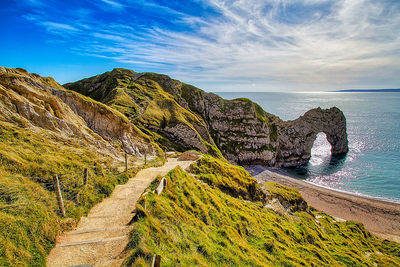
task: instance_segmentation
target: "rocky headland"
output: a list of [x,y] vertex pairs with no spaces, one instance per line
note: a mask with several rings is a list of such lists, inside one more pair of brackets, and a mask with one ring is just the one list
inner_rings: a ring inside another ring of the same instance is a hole
[[65,87],[104,103],[118,110],[129,118],[131,122],[144,131],[151,134],[167,149],[176,149],[181,151],[192,149],[215,155],[222,155],[231,162],[243,165],[253,165],[258,164],[279,167],[285,167],[306,165],[311,156],[311,148],[318,132],[324,132],[332,146],[332,155],[347,154],[348,146],[345,115],[336,107],[324,110],[320,108],[312,109],[296,120],[290,121],[283,121],[275,115],[266,112],[257,104],[247,99],[226,100],[212,93],[207,93],[195,87],[170,78],[165,75],[150,73],[136,73],[130,70],[122,69],[115,69],[103,74],[64,85]]

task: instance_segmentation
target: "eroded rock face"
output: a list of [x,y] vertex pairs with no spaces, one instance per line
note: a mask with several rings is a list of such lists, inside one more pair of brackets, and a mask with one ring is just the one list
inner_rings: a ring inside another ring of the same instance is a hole
[[348,143],[346,127],[346,120],[344,114],[336,106],[329,109],[316,108],[309,111],[299,118],[293,121],[287,121],[280,125],[278,138],[279,144],[279,149],[276,158],[276,165],[286,167],[304,165],[308,162],[311,156],[311,149],[318,133],[322,132],[326,134],[328,142],[331,144],[331,152],[333,156],[344,154],[348,152]]
[[125,151],[131,154],[140,154],[145,151],[150,155],[158,153],[156,149],[147,137],[124,116],[114,111],[108,106],[84,97],[74,92],[65,89],[51,78],[41,77],[36,74],[30,74],[25,70],[0,67],[0,119],[19,126],[38,131],[42,129],[69,138],[76,138],[85,143],[101,148],[111,154],[120,154],[114,145],[122,143]]
[[311,149],[318,133],[323,132],[327,135],[328,140],[332,146],[332,156],[347,153],[348,145],[345,115],[336,107],[325,110],[318,108],[309,111],[299,118],[293,121],[283,121],[277,117],[264,111],[256,104],[247,99],[225,100],[214,94],[206,93],[196,88],[189,86],[182,86],[182,93],[185,103],[191,110],[201,115],[207,123],[211,135],[225,157],[229,160],[242,165],[252,165],[256,164],[280,167],[288,167],[306,165],[311,157]]
[[265,113],[260,107],[251,101],[242,99],[236,100],[225,100],[214,94],[206,93],[197,88],[186,86],[182,86],[182,95],[191,110],[201,115],[206,122],[211,135],[217,145],[223,154],[229,160],[241,164],[253,164],[274,165],[275,161],[275,152],[278,145],[276,137],[274,132],[275,126],[280,120],[274,115]]
[[156,152],[153,146],[151,145],[149,140],[133,125],[125,118],[117,114],[112,110],[106,106],[99,103],[89,101],[84,99],[76,93],[64,90],[53,89],[52,88],[52,93],[61,99],[77,114],[87,123],[88,127],[101,136],[110,140],[118,140],[122,143],[124,150],[130,154],[134,155],[146,153],[153,154]]

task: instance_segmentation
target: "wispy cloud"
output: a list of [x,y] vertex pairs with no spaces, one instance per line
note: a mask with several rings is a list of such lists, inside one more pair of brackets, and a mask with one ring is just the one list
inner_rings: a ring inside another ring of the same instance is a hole
[[[183,80],[201,84],[218,84],[219,88],[207,88],[228,90],[238,84],[245,90],[243,83],[254,84],[253,90],[289,88],[293,89],[327,89],[341,87],[368,87],[371,83],[386,86],[400,84],[400,59],[400,3],[395,1],[351,0],[328,1],[324,0],[204,0],[200,2],[205,9],[213,10],[213,14],[188,12],[148,1],[134,3],[100,0],[115,8],[123,9],[127,12],[110,23],[105,23],[91,19],[80,23],[91,29],[90,38],[83,38],[73,47],[74,51],[92,56],[104,57],[125,64],[132,64],[133,69],[138,66],[168,73]],[[141,5],[143,12],[159,16],[163,14],[170,16],[169,25],[157,23],[145,25],[135,22],[128,11],[135,5]],[[47,17],[42,17],[44,21],[34,20],[48,31],[65,31],[88,36],[88,32],[81,31],[82,27],[75,23],[67,24],[56,22]]]
[[67,24],[54,22],[49,21],[46,21],[39,23],[43,26],[49,31],[52,32],[62,32],[60,33],[69,32],[75,32],[79,31],[79,29],[73,26]]
[[125,6],[121,3],[116,1],[110,0],[99,0],[102,2],[113,8],[120,9],[124,7]]

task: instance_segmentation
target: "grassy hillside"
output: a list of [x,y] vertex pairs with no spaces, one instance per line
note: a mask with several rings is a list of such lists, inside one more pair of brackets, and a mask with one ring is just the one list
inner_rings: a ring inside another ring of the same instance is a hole
[[[124,183],[137,170],[132,170],[128,173],[119,173],[111,165],[112,159],[97,153],[72,139],[63,139],[56,135],[52,135],[45,131],[38,134],[0,121],[0,262],[0,266],[33,265],[44,265],[46,256],[54,244],[56,235],[61,231],[69,228],[75,224],[82,215],[86,214],[92,206],[110,194],[116,184]],[[66,218],[61,218],[58,213],[58,208],[54,191],[53,174],[59,174],[67,213]],[[89,168],[89,185],[83,186],[83,174],[84,168]]]
[[[179,90],[179,82],[172,79],[165,75],[149,73],[136,73],[130,70],[122,69],[116,69],[106,73],[72,83],[66,84],[65,87],[102,102],[121,112],[125,115],[136,125],[142,130],[153,137],[165,150],[174,149],[180,151],[184,151],[192,148],[215,155],[215,156],[222,157],[221,153],[208,133],[206,124],[203,119],[180,105],[174,90]],[[180,135],[180,132],[189,133]]]
[[191,165],[191,172],[197,176],[197,178],[205,182],[210,186],[219,189],[225,193],[235,197],[248,200],[265,202],[265,195],[258,185],[256,180],[241,166],[235,166],[225,161],[206,155]]
[[[132,169],[127,173],[121,173],[116,170],[124,156],[121,147],[122,140],[128,140],[130,145],[138,147],[152,145],[149,138],[132,125],[124,115],[107,106],[72,91],[68,91],[51,78],[29,73],[25,70],[0,67],[0,266],[43,266],[48,253],[55,243],[56,235],[62,231],[70,228],[97,203],[110,194],[116,185],[127,181],[138,170]],[[63,219],[59,213],[55,195],[53,175],[59,175],[67,215]],[[84,168],[88,168],[89,184],[83,185]],[[85,119],[78,114],[87,112]],[[62,93],[63,100],[58,96]],[[71,105],[66,104],[69,100]]]
[[[167,175],[167,188],[160,196],[149,192],[137,205],[137,215],[129,246],[129,257],[125,265],[148,266],[154,254],[162,255],[162,266],[302,266],[398,266],[400,261],[400,244],[378,239],[365,230],[362,224],[350,221],[346,222],[336,222],[332,217],[317,211],[299,211],[280,216],[272,210],[265,208],[261,201],[252,202],[245,200],[246,194],[239,188],[246,182],[239,173],[235,173],[236,167],[231,166],[232,172],[227,176],[226,163],[220,162],[220,164],[210,157],[205,157],[195,169],[194,175],[177,168]],[[294,190],[269,184],[272,194],[283,194],[286,200],[296,199],[300,196]],[[231,186],[233,194],[226,194],[226,187],[211,186],[202,182],[210,174],[217,183]],[[207,165],[213,167],[208,170]]]

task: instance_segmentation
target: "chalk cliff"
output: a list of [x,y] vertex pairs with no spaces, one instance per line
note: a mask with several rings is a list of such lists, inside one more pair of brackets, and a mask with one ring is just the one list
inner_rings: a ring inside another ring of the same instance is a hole
[[67,90],[50,78],[30,73],[23,69],[16,69],[0,67],[0,119],[19,126],[38,132],[45,130],[49,133],[65,138],[72,138],[79,142],[103,149],[103,152],[118,155],[117,148],[122,145],[125,151],[131,154],[140,156],[145,150],[149,155],[157,153],[157,145],[151,142],[149,138],[135,126],[122,114],[103,104],[72,91]]

